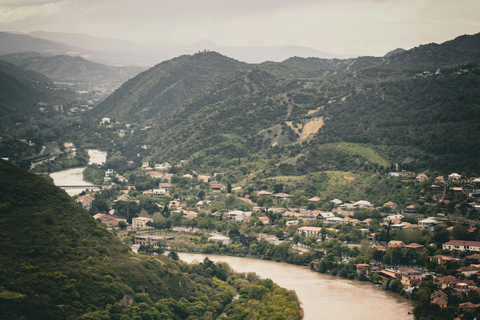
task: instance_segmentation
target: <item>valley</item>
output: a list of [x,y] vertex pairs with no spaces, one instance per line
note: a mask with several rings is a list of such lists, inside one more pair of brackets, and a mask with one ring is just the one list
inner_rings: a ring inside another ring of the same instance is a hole
[[[296,295],[263,278],[233,272],[227,265],[206,260],[192,266],[179,261],[176,252],[214,254],[270,260],[308,267],[314,272],[351,280],[368,281],[412,301],[415,319],[474,317],[480,304],[479,259],[472,248],[480,247],[480,60],[480,33],[436,44],[421,45],[409,50],[396,50],[384,56],[335,59],[293,57],[279,62],[247,63],[207,49],[161,61],[154,66],[113,66],[95,62],[66,54],[71,45],[27,39],[55,47],[56,53],[21,51],[0,55],[0,140],[1,174],[0,221],[7,226],[1,233],[6,245],[0,264],[0,292],[19,294],[17,299],[7,299],[0,293],[0,306],[9,313],[7,319],[30,318],[38,307],[44,319],[86,319],[139,317],[143,319],[241,319],[268,314],[277,319],[300,319],[303,311]],[[101,189],[72,192],[73,200],[51,183],[51,177],[66,169],[75,170],[78,176]],[[107,156],[104,162],[92,162],[92,148]],[[139,255],[130,250],[131,245],[139,245]],[[461,241],[470,245],[460,250]]]

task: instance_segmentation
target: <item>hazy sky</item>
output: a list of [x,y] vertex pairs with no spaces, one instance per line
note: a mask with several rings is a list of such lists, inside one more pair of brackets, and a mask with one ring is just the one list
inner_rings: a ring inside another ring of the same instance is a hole
[[338,54],[381,55],[398,47],[408,49],[423,44],[434,42],[440,43],[464,34],[480,33],[480,0],[0,0],[0,31],[50,31],[88,34],[103,38],[116,38],[142,43],[166,43],[189,44],[205,39],[221,45],[237,46],[296,45],[311,47],[319,50]]

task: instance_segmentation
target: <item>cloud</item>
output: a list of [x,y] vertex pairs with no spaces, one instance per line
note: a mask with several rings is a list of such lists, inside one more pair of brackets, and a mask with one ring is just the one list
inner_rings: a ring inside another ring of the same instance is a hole
[[407,49],[423,43],[447,41],[461,34],[478,32],[480,20],[477,16],[480,11],[480,1],[474,0],[265,0],[0,0],[0,29],[25,32],[41,30],[57,32],[82,33],[104,38],[116,38],[143,43],[171,43],[190,44],[203,39],[230,46],[301,45],[336,53],[381,55],[399,46]]
[[20,7],[24,7],[41,6],[50,4],[54,3],[63,2],[67,0],[0,0],[0,8],[3,7],[10,7],[15,8]]

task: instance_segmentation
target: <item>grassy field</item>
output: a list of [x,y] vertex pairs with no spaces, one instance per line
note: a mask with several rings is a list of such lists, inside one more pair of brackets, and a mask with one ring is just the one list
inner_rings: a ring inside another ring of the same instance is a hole
[[368,147],[363,146],[359,144],[347,143],[342,142],[336,146],[337,150],[346,153],[355,155],[360,156],[368,160],[369,162],[374,163],[381,167],[387,168],[391,165],[390,161],[384,157],[380,155],[374,150]]

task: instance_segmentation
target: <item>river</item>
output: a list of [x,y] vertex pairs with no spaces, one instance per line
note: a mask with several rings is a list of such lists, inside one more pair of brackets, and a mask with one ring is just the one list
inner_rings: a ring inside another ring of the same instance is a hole
[[215,262],[222,261],[227,263],[238,272],[254,272],[262,278],[270,278],[280,286],[296,292],[302,304],[305,320],[332,319],[381,320],[379,319],[400,320],[414,319],[413,315],[407,314],[413,310],[413,302],[391,292],[385,291],[369,282],[364,282],[344,279],[315,272],[306,267],[255,259],[213,255],[178,253],[179,258],[189,263],[202,261],[206,257]]
[[[56,172],[50,174],[54,181],[54,184],[58,186],[67,185],[90,186],[94,184],[88,182],[83,179],[83,171],[86,167],[79,167],[77,168],[73,168]],[[104,163],[106,160],[107,152],[102,151],[94,149],[88,149],[89,158],[89,164],[95,163],[100,164]],[[76,195],[80,193],[86,189],[70,189],[65,191],[71,196]]]
[[[397,320],[412,320],[414,316],[407,313],[412,311],[413,305],[412,301],[407,300],[394,293],[382,290],[371,283],[344,279],[314,272],[306,267],[255,259],[210,255],[179,253],[179,257],[186,262],[201,262],[206,257],[216,262],[223,261],[227,263],[235,270],[239,272],[254,272],[262,278],[270,278],[279,285],[296,292],[302,304],[305,314],[304,320],[335,319],[378,320],[382,319]],[[87,187],[92,184],[83,180],[83,173],[84,167],[80,167],[57,172],[50,174],[56,185],[83,185]],[[89,163],[103,163],[106,159],[106,153],[98,150],[88,150],[90,158]],[[67,190],[68,195],[74,195],[80,193],[82,189]]]

